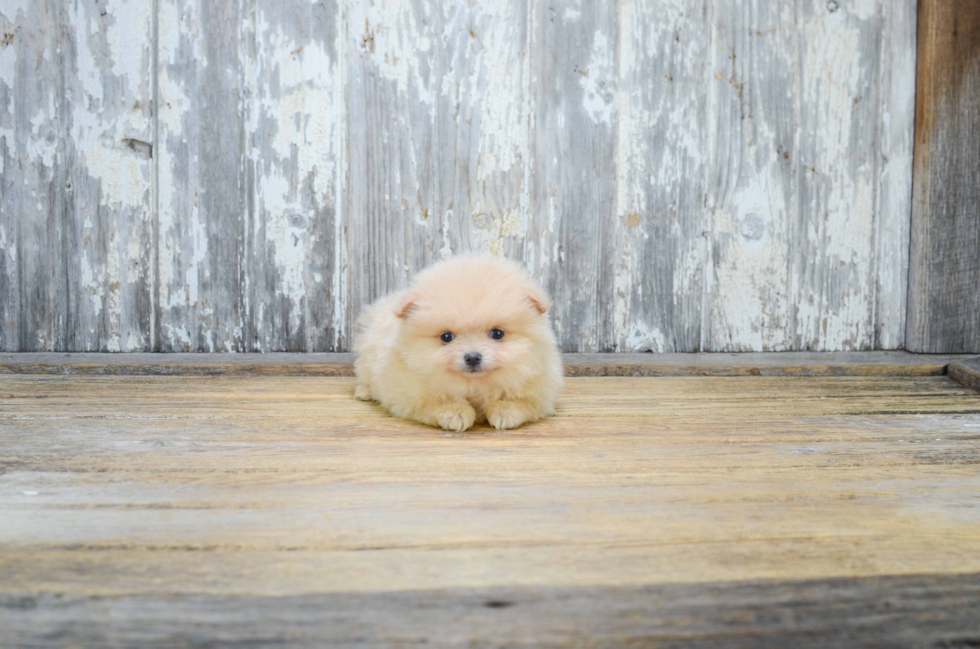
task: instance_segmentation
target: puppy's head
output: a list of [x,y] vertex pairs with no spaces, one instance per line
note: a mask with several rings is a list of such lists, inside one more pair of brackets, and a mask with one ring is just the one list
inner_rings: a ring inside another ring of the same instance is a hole
[[546,347],[555,345],[547,319],[548,300],[516,263],[489,256],[462,256],[440,262],[417,276],[403,302],[398,305],[396,314],[403,322],[399,352],[410,367],[440,384],[449,385],[490,383],[500,386],[522,381],[542,370]]

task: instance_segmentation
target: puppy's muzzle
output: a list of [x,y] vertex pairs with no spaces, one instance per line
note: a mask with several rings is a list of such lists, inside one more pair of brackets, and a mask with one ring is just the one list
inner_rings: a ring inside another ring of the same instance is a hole
[[465,353],[463,359],[469,372],[476,371],[481,368],[482,360],[482,354],[475,352]]

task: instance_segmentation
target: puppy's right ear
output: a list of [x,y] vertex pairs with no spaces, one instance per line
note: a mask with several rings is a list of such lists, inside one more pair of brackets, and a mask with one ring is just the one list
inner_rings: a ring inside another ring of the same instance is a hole
[[416,307],[415,303],[418,297],[415,293],[407,295],[403,304],[395,312],[396,317],[403,319],[407,317],[412,310]]
[[529,301],[539,314],[544,314],[549,309],[551,305],[547,298],[537,291],[532,289],[527,296]]

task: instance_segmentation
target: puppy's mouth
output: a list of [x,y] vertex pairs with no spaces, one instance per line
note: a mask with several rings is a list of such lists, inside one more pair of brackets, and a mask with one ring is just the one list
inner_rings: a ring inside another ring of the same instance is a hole
[[465,366],[457,369],[458,372],[467,376],[473,377],[477,377],[488,374],[496,368],[490,368],[483,365],[477,367]]

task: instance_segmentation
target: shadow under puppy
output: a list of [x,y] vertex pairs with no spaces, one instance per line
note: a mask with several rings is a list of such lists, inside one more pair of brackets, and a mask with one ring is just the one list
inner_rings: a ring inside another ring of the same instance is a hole
[[487,255],[466,255],[444,260],[418,273],[407,290],[382,298],[367,308],[359,320],[355,344],[356,398],[376,401],[397,416],[458,432],[484,420],[497,429],[509,429],[553,414],[563,378],[560,356],[546,312],[550,305],[547,298],[516,263]]

